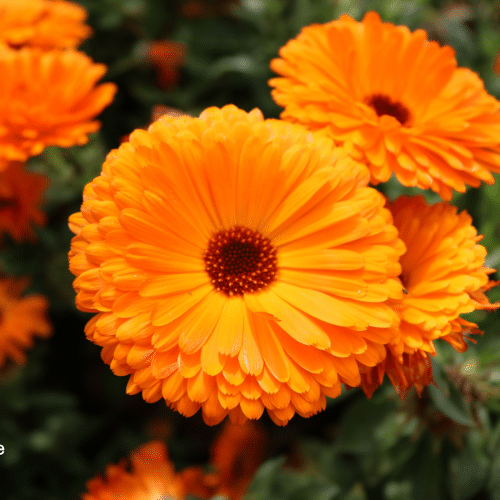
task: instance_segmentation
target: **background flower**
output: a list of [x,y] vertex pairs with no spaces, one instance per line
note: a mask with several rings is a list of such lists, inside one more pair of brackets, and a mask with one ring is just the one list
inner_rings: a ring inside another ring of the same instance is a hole
[[99,129],[100,123],[93,119],[111,102],[116,91],[116,86],[112,83],[96,84],[106,71],[104,64],[94,64],[90,58],[83,53],[71,50],[65,51],[54,50],[50,51],[28,48],[17,50],[0,47],[0,73],[4,76],[0,82],[0,158],[23,161],[42,152],[45,147],[54,145],[66,147],[87,142],[89,134]]
[[41,225],[45,224],[46,220],[44,213],[41,209],[43,194],[49,183],[48,178],[44,175],[26,171],[21,162],[10,162],[6,170],[0,170],[0,234],[8,233],[12,239],[18,243],[25,240],[36,240],[36,235],[31,224]]
[[92,29],[84,23],[88,12],[78,3],[62,0],[0,0],[0,41],[14,48],[19,48],[25,46],[38,47],[46,50],[53,48],[75,48],[92,34]]
[[463,338],[473,333],[482,333],[475,324],[465,320],[459,316],[480,309],[497,309],[500,303],[491,304],[483,292],[497,283],[488,281],[488,275],[495,271],[484,267],[486,249],[477,243],[482,239],[473,226],[471,216],[465,210],[458,214],[455,207],[444,202],[429,205],[423,196],[402,196],[389,206],[401,238],[405,243],[407,250],[400,260],[402,268],[401,280],[406,292],[399,301],[394,301],[394,307],[401,319],[398,339],[387,347],[387,357],[379,366],[364,370],[362,387],[370,396],[381,381],[386,372],[400,396],[404,397],[409,388],[414,386],[420,394],[425,386],[432,382],[432,368],[429,355],[436,355],[434,341],[441,338],[461,352],[468,348]]
[[113,499],[128,500],[147,500],[156,499],[181,500],[185,499],[183,482],[175,472],[173,464],[169,460],[166,445],[157,441],[145,444],[130,455],[131,470],[127,472],[125,461],[118,465],[107,465],[105,477],[95,477],[87,482],[87,492],[81,495],[82,500],[109,500]]
[[47,337],[52,333],[52,328],[47,318],[48,300],[40,295],[32,295],[25,297],[20,296],[28,285],[28,281],[24,279],[0,278],[0,367],[4,364],[7,358],[20,365],[26,361],[24,350],[32,346],[34,337]]
[[281,77],[271,79],[272,94],[277,103],[285,108],[281,118],[300,123],[333,139],[344,146],[352,157],[369,165],[373,183],[388,181],[393,171],[403,185],[431,189],[447,200],[451,199],[453,189],[464,193],[467,185],[478,187],[481,181],[493,183],[491,172],[500,172],[500,103],[486,92],[478,75],[467,68],[457,68],[453,49],[449,46],[441,47],[434,41],[428,41],[426,32],[421,29],[411,33],[407,27],[383,23],[376,12],[368,12],[360,23],[346,14],[329,23],[305,27],[299,35],[280,49],[280,58],[271,61],[271,68]]

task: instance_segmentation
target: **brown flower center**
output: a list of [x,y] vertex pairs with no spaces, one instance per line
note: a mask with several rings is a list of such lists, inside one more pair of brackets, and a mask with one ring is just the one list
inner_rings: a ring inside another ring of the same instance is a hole
[[367,99],[366,103],[373,108],[378,116],[388,115],[393,117],[402,125],[406,125],[410,119],[410,111],[402,104],[400,102],[392,101],[390,97],[382,94],[374,94]]
[[229,296],[255,292],[267,286],[274,280],[277,270],[276,250],[272,245],[269,239],[257,232],[242,226],[236,226],[228,230],[218,231],[209,241],[207,250],[204,256],[205,268],[215,289],[224,293]]

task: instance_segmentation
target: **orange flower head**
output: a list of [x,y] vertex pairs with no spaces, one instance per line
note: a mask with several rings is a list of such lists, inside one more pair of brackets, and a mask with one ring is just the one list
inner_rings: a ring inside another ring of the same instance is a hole
[[131,472],[126,471],[126,461],[118,465],[107,465],[105,478],[98,476],[88,481],[86,485],[88,491],[80,496],[82,500],[183,500],[185,496],[184,487],[181,479],[175,472],[173,464],[170,462],[165,444],[158,441],[153,441],[142,446],[133,452],[130,457],[131,467]]
[[250,420],[241,425],[226,422],[222,431],[217,437],[211,449],[211,456],[209,464],[212,468],[212,472],[205,472],[203,468],[198,466],[186,468],[180,474],[184,482],[187,493],[200,498],[211,498],[215,496],[221,496],[230,500],[242,500],[257,470],[265,459],[266,437],[262,429]]
[[43,194],[49,182],[47,177],[43,175],[29,172],[25,170],[23,164],[19,162],[10,162],[5,170],[0,170],[0,238],[3,233],[8,233],[15,242],[19,243],[23,241],[36,239],[36,235],[31,224],[41,225],[45,224],[45,215],[40,209],[43,199]]
[[32,295],[25,297],[20,296],[28,285],[28,280],[24,279],[0,278],[0,367],[4,364],[6,360],[10,359],[18,364],[23,364],[26,360],[24,350],[31,347],[35,336],[45,338],[51,334],[52,328],[47,318],[48,300],[40,295]]
[[451,199],[452,190],[464,192],[467,184],[478,188],[481,181],[491,184],[494,180],[491,172],[500,172],[500,103],[486,92],[478,75],[467,68],[458,68],[453,49],[428,40],[424,30],[411,31],[406,27],[382,22],[377,12],[368,12],[361,23],[346,15],[330,23],[305,27],[299,35],[280,49],[280,58],[271,61],[271,68],[281,76],[270,80],[273,98],[285,108],[281,118],[300,123],[320,134],[325,134],[344,146],[351,156],[369,166],[372,183],[386,182],[393,172],[403,185],[431,189],[447,200]]
[[24,161],[29,157],[39,154],[47,146],[57,146],[66,147],[87,142],[89,134],[99,129],[100,123],[93,119],[111,102],[116,91],[116,86],[112,83],[105,83],[96,86],[96,82],[104,75],[106,68],[104,64],[94,64],[90,58],[81,52],[70,50],[65,51],[55,50],[45,51],[35,48],[24,48],[17,50],[2,47],[0,51],[0,73],[2,77],[0,81],[0,159]]
[[163,397],[170,406],[188,417],[201,408],[206,423],[217,424],[228,414],[234,423],[259,418],[266,408],[274,422],[285,424],[296,412],[307,417],[325,408],[326,396],[338,396],[343,382],[359,386],[360,376],[356,361],[373,366],[385,356],[384,345],[395,338],[388,328],[400,321],[386,300],[402,296],[398,258],[405,251],[380,193],[367,186],[369,174],[366,168],[334,148],[329,138],[314,138],[304,127],[275,120],[264,120],[259,109],[247,113],[231,105],[205,110],[199,118],[164,116],[145,130],[135,130],[128,141],[108,155],[101,174],[85,187],[81,211],[70,217],[70,227],[75,234],[69,255],[78,309],[98,313],[86,326],[86,337],[103,347],[102,356],[117,375],[131,375],[127,390],[130,395],[141,391],[146,401],[153,402]]
[[475,325],[458,316],[479,309],[497,309],[500,303],[491,304],[483,292],[497,283],[488,281],[488,275],[495,271],[484,267],[486,249],[477,243],[483,236],[478,236],[470,216],[464,211],[457,215],[457,208],[445,202],[429,205],[423,196],[401,196],[389,207],[400,236],[408,250],[400,259],[402,269],[401,280],[406,292],[402,299],[392,302],[401,319],[398,339],[387,346],[387,358],[377,367],[363,368],[363,387],[369,396],[381,382],[386,372],[402,398],[413,385],[419,393],[432,381],[432,370],[429,355],[435,355],[434,340],[442,339],[448,342],[461,353],[468,348],[463,338],[472,333],[482,333]]
[[64,49],[77,47],[92,34],[92,29],[84,23],[87,16],[87,10],[77,3],[61,0],[0,0],[0,42],[15,48],[27,46],[36,47],[46,50],[54,48]]
[[148,60],[157,68],[158,74],[158,85],[164,89],[170,89],[175,86],[180,76],[179,69],[184,63],[186,51],[186,45],[179,42],[165,40],[151,42],[148,46]]

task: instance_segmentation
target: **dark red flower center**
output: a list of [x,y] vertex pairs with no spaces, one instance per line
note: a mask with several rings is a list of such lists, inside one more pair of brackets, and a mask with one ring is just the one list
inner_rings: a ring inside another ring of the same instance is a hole
[[407,107],[400,103],[401,102],[392,101],[390,97],[382,94],[374,94],[367,99],[366,103],[373,108],[378,116],[388,115],[394,117],[401,125],[405,125],[409,122],[411,115]]
[[236,226],[230,229],[217,232],[209,241],[207,250],[204,256],[205,268],[215,289],[224,293],[229,296],[255,292],[267,286],[274,280],[277,270],[276,250],[268,238],[264,237],[258,232],[242,226]]

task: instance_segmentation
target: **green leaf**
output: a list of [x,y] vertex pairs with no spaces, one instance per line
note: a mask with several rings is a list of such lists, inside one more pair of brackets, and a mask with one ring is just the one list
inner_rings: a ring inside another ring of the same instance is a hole
[[459,455],[452,458],[450,462],[449,475],[450,492],[452,496],[453,500],[466,500],[471,498],[479,492],[485,483],[487,478],[489,462],[488,457],[486,456],[484,439],[478,431],[473,431],[465,443],[464,448]]

